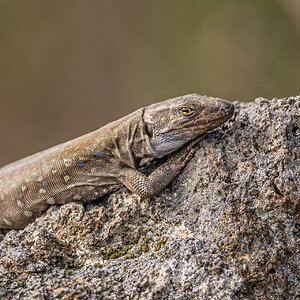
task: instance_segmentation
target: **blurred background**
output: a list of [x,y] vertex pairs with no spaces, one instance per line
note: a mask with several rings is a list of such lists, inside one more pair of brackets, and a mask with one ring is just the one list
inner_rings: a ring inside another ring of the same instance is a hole
[[253,101],[255,97],[282,97],[300,94],[300,0],[161,0],[157,1],[135,0],[93,0],[86,1],[70,0],[32,1],[0,0],[0,166],[17,159],[84,134],[143,106],[172,97],[194,92],[224,98],[230,100]]

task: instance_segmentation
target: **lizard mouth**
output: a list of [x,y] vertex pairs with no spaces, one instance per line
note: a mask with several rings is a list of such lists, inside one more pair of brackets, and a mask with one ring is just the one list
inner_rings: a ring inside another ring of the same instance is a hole
[[231,118],[233,114],[235,109],[234,110],[234,105],[228,102],[227,101],[224,105],[223,109],[222,107],[222,112],[220,116],[217,117],[207,121],[207,118],[203,124],[208,124],[219,123],[221,124],[225,122]]
[[231,118],[234,112],[234,107],[232,104],[231,107],[225,110],[225,114],[218,118],[217,118],[214,120],[212,121],[220,121],[225,122]]

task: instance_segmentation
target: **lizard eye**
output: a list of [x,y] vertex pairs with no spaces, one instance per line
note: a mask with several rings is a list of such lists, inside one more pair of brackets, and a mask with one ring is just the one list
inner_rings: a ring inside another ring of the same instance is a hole
[[186,115],[184,116],[188,116],[192,114],[193,113],[193,109],[192,109],[188,107],[184,107],[182,108],[181,109],[181,114]]

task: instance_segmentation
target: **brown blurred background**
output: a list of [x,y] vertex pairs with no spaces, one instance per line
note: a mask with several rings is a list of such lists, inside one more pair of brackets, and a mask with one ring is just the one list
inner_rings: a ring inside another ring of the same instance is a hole
[[73,0],[29,1],[0,0],[0,166],[9,162],[91,131],[142,106],[171,97],[193,92],[221,97],[231,100],[250,101],[259,96],[270,98],[300,94],[300,0],[163,0],[155,1],[135,0],[79,1]]

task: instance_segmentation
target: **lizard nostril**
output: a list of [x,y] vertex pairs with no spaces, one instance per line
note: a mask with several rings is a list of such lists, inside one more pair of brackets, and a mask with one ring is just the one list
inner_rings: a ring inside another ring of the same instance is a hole
[[229,112],[233,111],[234,107],[232,103],[225,100],[219,99],[218,100],[220,109],[226,112],[226,113],[230,113]]
[[234,105],[231,103],[226,101],[222,101],[222,105],[223,103],[222,107],[226,114],[230,114],[233,113],[234,109]]
[[224,109],[227,111],[231,110],[233,106],[231,103],[227,102],[225,103],[224,104]]

